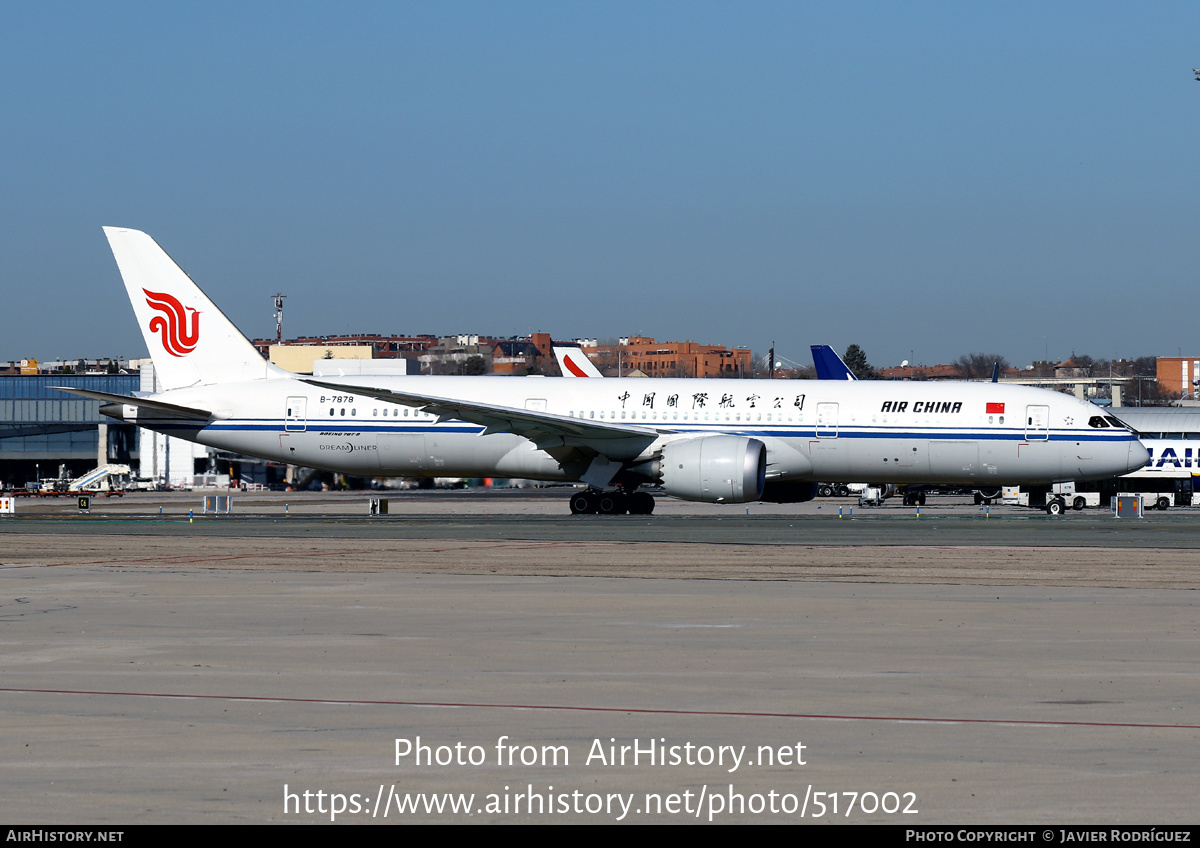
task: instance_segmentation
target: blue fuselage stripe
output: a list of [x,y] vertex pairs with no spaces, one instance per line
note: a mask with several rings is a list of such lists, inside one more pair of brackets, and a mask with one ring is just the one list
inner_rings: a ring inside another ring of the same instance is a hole
[[[933,427],[901,430],[872,427],[839,427],[835,432],[823,431],[818,435],[813,426],[778,428],[723,426],[712,424],[671,424],[663,429],[679,433],[705,434],[714,433],[741,435],[752,437],[833,439],[891,439],[912,440],[927,439],[950,440],[960,439],[1010,441],[1078,441],[1119,443],[1132,441],[1135,437],[1127,431],[1102,433],[1091,430],[1055,430],[1029,436],[1022,429]],[[198,429],[194,424],[163,424],[163,428],[192,430],[199,429],[214,432],[250,432],[259,431],[340,435],[346,433],[367,433],[411,435],[432,433],[443,434],[480,434],[484,428],[478,425],[462,423],[398,425],[362,424],[351,422],[309,422],[303,430],[294,422],[286,422],[280,419],[246,419],[241,421],[223,420]]]

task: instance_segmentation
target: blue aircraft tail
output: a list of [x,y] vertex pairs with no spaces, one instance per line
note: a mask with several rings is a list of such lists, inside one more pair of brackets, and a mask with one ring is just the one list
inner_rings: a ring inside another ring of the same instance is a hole
[[836,352],[829,345],[810,345],[817,376],[821,380],[853,380],[857,379]]

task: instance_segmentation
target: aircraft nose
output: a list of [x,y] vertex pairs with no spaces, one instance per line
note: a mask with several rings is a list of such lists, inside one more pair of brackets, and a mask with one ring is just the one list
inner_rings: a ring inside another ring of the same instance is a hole
[[1143,468],[1150,459],[1150,454],[1148,450],[1141,442],[1136,439],[1132,439],[1129,443],[1128,452],[1128,463],[1127,470],[1130,472]]

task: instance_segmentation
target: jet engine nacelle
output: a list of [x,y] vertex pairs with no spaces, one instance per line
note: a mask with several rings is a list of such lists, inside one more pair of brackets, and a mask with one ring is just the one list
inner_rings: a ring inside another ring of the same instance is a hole
[[660,479],[665,494],[687,500],[707,502],[738,503],[761,500],[765,482],[766,466],[766,449],[763,442],[746,436],[712,435],[669,442],[662,449],[660,464]]

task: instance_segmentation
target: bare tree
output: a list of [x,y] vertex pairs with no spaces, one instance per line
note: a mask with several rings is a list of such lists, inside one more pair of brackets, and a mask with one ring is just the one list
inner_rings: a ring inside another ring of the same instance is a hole
[[685,361],[681,360],[674,366],[654,375],[658,376],[680,378],[691,378],[695,376],[694,368],[692,367],[692,363]]
[[589,357],[598,370],[605,376],[624,376],[618,373],[618,368],[622,373],[628,369],[628,361],[619,355],[617,348],[617,339],[606,339],[599,340],[599,346],[595,351],[596,355]]
[[953,364],[958,367],[963,379],[989,379],[997,362],[1002,371],[1011,366],[1006,358],[1000,354],[986,353],[971,353],[960,356]]

